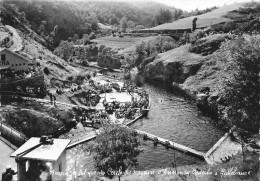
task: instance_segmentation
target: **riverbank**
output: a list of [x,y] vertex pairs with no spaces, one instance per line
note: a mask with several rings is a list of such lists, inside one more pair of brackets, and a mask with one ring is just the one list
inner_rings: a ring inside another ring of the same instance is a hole
[[[132,127],[137,127],[144,131],[147,131],[167,139],[175,141],[184,145],[190,146],[195,149],[205,152],[214,145],[214,144],[222,134],[221,133],[217,134],[215,129],[210,125],[210,121],[208,118],[199,116],[194,105],[192,109],[190,103],[181,97],[182,96],[177,97],[163,89],[158,89],[156,93],[151,89],[156,89],[156,86],[148,87],[152,85],[145,84],[144,86],[151,98],[152,104],[151,111],[148,115],[148,117],[135,123]],[[167,162],[167,168],[173,159],[175,154],[178,156],[178,165],[182,165],[194,163],[201,163],[189,156],[165,149],[165,147],[159,146],[156,148],[152,148],[152,144],[151,142],[145,142],[144,145],[151,145],[149,148],[145,148],[146,152],[139,159],[142,167],[137,170],[145,170],[153,168],[158,168],[159,164],[165,165],[162,167],[166,167],[165,163]],[[91,164],[93,163],[89,159],[85,160],[86,154],[89,154],[88,147],[83,145],[74,149],[73,154],[69,153],[68,156],[68,167],[71,163],[73,168],[75,164],[73,160],[77,162],[76,167],[82,169],[86,169],[86,163]],[[81,124],[81,127],[77,127],[77,129],[72,129],[71,136],[80,134],[84,137],[87,135],[86,132],[80,132],[85,129]],[[211,140],[202,140],[202,137],[206,137]],[[78,154],[76,158],[73,158],[74,153]],[[145,164],[152,167],[144,167]],[[89,129],[86,129],[87,132],[93,130]],[[172,110],[172,114],[168,113]],[[74,140],[77,141],[78,137]],[[189,133],[188,135],[183,133]],[[158,159],[162,159],[159,162]],[[190,161],[184,161],[188,159]],[[114,96],[109,97],[113,98]]]

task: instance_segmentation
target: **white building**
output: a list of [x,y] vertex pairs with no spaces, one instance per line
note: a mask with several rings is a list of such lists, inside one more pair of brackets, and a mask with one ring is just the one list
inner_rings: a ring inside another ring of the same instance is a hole
[[29,181],[32,177],[44,181],[66,181],[66,148],[69,144],[71,140],[65,139],[51,139],[52,141],[51,143],[41,144],[41,138],[32,137],[25,143],[13,153],[12,153],[10,157],[15,157],[17,164],[18,177],[18,181]]
[[0,50],[0,70],[3,69],[10,68],[14,70],[26,70],[28,69],[28,65],[30,60],[20,55],[5,48],[5,49]]

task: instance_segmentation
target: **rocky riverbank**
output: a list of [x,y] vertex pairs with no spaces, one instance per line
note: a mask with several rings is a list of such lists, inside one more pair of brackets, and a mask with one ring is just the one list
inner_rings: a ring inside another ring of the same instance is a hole
[[229,51],[234,42],[235,37],[233,35],[219,34],[214,34],[198,40],[192,44],[187,44],[161,54],[158,54],[154,61],[146,65],[143,74],[146,79],[153,80],[163,81],[167,84],[179,88],[197,99],[198,107],[212,117],[218,119],[221,115],[224,108],[222,104],[224,92],[225,92],[225,81],[229,79],[234,72],[233,66],[230,57]]

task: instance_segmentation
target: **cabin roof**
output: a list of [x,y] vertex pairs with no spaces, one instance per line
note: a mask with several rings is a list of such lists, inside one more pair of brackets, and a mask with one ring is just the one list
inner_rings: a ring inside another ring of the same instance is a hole
[[[57,161],[60,156],[62,153],[66,148],[70,142],[70,140],[66,139],[53,139],[53,144],[51,145],[42,145],[34,149],[28,153],[22,156],[22,158],[32,160],[54,161]],[[17,155],[39,144],[40,142],[40,138],[36,137],[32,137],[25,143],[13,153],[12,153],[10,157],[17,157]]]

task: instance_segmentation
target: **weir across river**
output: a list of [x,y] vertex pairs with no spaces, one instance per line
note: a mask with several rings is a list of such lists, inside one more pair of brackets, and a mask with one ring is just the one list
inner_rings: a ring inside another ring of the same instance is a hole
[[204,157],[205,153],[204,153],[197,151],[196,150],[185,146],[174,142],[160,137],[154,135],[140,130],[136,130],[138,133],[139,134],[144,136],[144,138],[149,139],[155,142],[153,143],[156,144],[158,143],[164,145],[169,148],[170,148],[183,152],[183,153],[191,155],[199,158],[204,160]]
[[[137,132],[139,134],[144,136],[145,135],[147,139],[149,139],[153,141],[158,140],[155,142],[166,146],[169,148],[177,150],[186,154],[188,154],[194,156],[203,160],[205,160],[204,155],[205,157],[205,153],[197,151],[196,150],[185,146],[171,141],[163,138],[161,138],[152,134],[148,133],[147,132],[135,129]],[[97,135],[93,135],[93,136],[84,139],[69,145],[68,145],[66,149],[70,149],[78,145],[92,140],[96,138]]]

